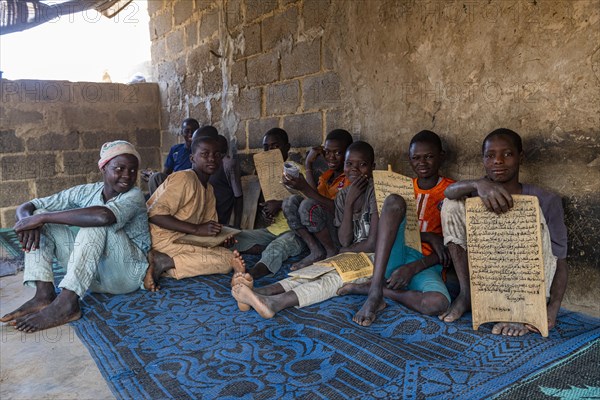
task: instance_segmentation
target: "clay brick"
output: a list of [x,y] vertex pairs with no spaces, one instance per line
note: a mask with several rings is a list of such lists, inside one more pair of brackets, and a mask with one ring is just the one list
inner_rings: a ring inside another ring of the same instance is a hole
[[178,54],[182,52],[185,47],[184,44],[184,40],[183,29],[178,29],[173,31],[166,36],[167,44],[167,55],[172,58],[173,58]]
[[196,71],[191,71],[181,76],[182,82],[181,80],[181,84],[183,91],[189,95],[195,96],[199,96],[200,94],[199,82],[202,74],[196,73]]
[[153,39],[160,37],[164,35],[172,30],[172,15],[170,10],[165,10],[160,14],[151,19],[151,35]]
[[49,133],[43,134],[39,137],[31,138],[27,139],[27,147],[28,151],[60,150],[74,150],[79,148],[79,136],[78,132],[71,132],[66,134],[54,133]]
[[96,150],[99,152],[102,145],[107,142],[118,140],[127,140],[129,141],[127,133],[117,132],[93,131],[95,132],[85,132],[81,134],[82,147],[85,149]]
[[16,222],[16,211],[17,207],[11,207],[9,208],[3,208],[0,213],[0,226],[3,228],[12,228]]
[[292,7],[284,12],[265,19],[261,22],[262,26],[262,47],[265,51],[271,49],[280,41],[287,38],[294,38],[297,36],[298,20],[298,12],[296,7]]
[[271,85],[266,88],[266,115],[278,115],[294,113],[296,112],[300,103],[300,88],[298,80],[285,83]]
[[148,7],[148,13],[151,17],[152,16],[157,12],[161,10],[164,6],[164,1],[162,0],[149,0],[147,1]]
[[242,8],[242,0],[228,0],[226,3],[225,14],[226,12],[225,18],[228,31],[231,32],[235,30],[243,21]]
[[322,53],[322,66],[324,70],[333,70],[335,66],[334,63],[334,59],[332,50],[328,45],[324,44],[323,46]]
[[214,0],[196,0],[195,3],[195,7],[197,11],[203,11],[209,8],[214,4]]
[[158,72],[158,80],[165,82],[171,82],[176,79],[175,75],[175,63],[171,61],[166,61],[168,62],[163,62],[159,63],[157,68]]
[[249,119],[260,118],[261,114],[261,106],[262,96],[260,88],[256,88],[252,89],[240,89],[238,95],[233,98],[233,110],[238,117],[242,120]]
[[303,81],[302,90],[304,102],[303,105],[305,110],[316,109],[334,108],[340,104],[340,83],[339,76],[333,72],[329,72],[317,76],[305,78]]
[[[151,107],[155,107],[157,104],[160,96],[158,83],[148,82],[146,83],[140,83],[133,85],[120,85],[121,89],[119,90],[120,102],[128,104],[134,103],[145,104]],[[136,97],[135,101],[131,98]]]
[[261,34],[261,25],[257,23],[244,27],[241,34],[243,35],[244,39],[244,44],[243,49],[241,46],[236,48],[234,55],[234,59],[251,56],[259,53],[262,51],[260,34]]
[[99,159],[99,151],[79,151],[77,152],[63,152],[63,161],[64,173],[67,175],[85,175],[99,171],[97,163]]
[[335,129],[344,129],[352,133],[350,125],[342,110],[331,110],[326,112],[326,133],[327,133]]
[[124,128],[131,128],[132,130],[136,128],[149,128],[158,125],[158,119],[155,110],[144,107],[130,107],[127,109],[122,109],[116,112],[115,116],[119,126],[113,128],[123,131]]
[[199,25],[198,21],[192,21],[184,27],[186,42],[186,46],[188,49],[195,46],[198,42],[198,25]]
[[217,67],[212,70],[206,71],[202,73],[202,83],[205,97],[212,94],[216,94],[221,92],[223,88],[223,82],[222,71],[220,67]]
[[247,146],[246,124],[246,121],[242,121],[238,123],[237,128],[235,134],[235,140],[236,148],[239,150],[245,150]]
[[24,181],[20,181],[18,182],[0,182],[0,208],[9,207],[14,207],[19,205],[30,200],[34,197],[31,192],[28,182]]
[[170,132],[161,132],[162,139],[162,143],[160,149],[160,154],[164,156],[163,160],[165,159],[169,152],[172,146],[183,142],[183,139],[180,140],[181,137],[174,134]]
[[24,147],[23,138],[17,137],[14,130],[4,130],[0,132],[0,148],[3,154],[10,153],[15,153],[22,152],[26,149]]
[[109,121],[111,121],[111,115],[106,111],[101,110],[107,110],[106,108],[92,107],[87,107],[79,104],[78,106],[66,107],[62,110],[64,121],[64,125],[66,129],[96,130],[105,129]]
[[[206,105],[203,101],[195,105],[190,106],[190,117],[198,120],[200,126],[207,125],[210,123],[210,119]],[[179,120],[180,125],[182,120]]]
[[282,79],[287,79],[318,72],[320,69],[320,40],[316,39],[311,42],[305,42],[299,43],[291,49],[291,51],[282,53],[281,58]]
[[153,67],[156,71],[157,65],[164,61],[166,54],[166,40],[162,38],[160,39],[156,39],[152,41],[151,48],[151,59]]
[[262,85],[273,82],[279,79],[279,59],[277,53],[272,52],[254,57],[247,60],[247,73],[248,83],[253,86]]
[[194,3],[188,0],[180,0],[174,4],[173,10],[174,20],[174,25],[178,25],[188,20],[193,12]]
[[191,50],[188,56],[187,70],[197,71],[201,71],[206,70],[209,66],[213,64],[213,57],[210,53],[210,49],[216,49],[218,52],[219,44],[218,40],[214,40],[209,43],[204,44],[195,49]]
[[302,14],[304,21],[304,29],[308,30],[312,28],[319,27],[324,28],[329,20],[330,14],[330,10],[331,0],[305,0],[304,2]]
[[162,170],[162,166],[161,161],[160,152],[158,147],[137,147],[137,150],[140,155],[141,159],[141,163],[139,169],[151,168],[157,170]]
[[35,197],[39,198],[48,196],[77,185],[79,185],[87,183],[87,178],[83,175],[79,176],[61,177],[53,177],[48,179],[40,180],[36,181],[35,188],[36,186],[36,192]]
[[268,13],[274,10],[277,6],[277,0],[246,0],[246,21],[249,22],[259,17],[264,14]]
[[31,154],[24,156],[4,156],[0,161],[1,179],[5,181],[12,180],[17,180],[32,179],[50,177],[56,175],[56,158],[54,154]]
[[[219,14],[218,9],[214,8],[206,12],[201,18],[199,34],[199,38],[200,42],[213,36],[214,33],[218,31],[219,27]],[[212,50],[217,51],[217,48]]]
[[248,132],[249,148],[252,149],[262,148],[262,142],[263,136],[268,130],[272,128],[279,127],[279,118],[263,118],[265,119],[248,120]]
[[322,127],[322,117],[320,112],[315,113],[302,114],[285,117],[284,120],[283,128],[287,131],[292,147],[307,147],[316,145],[322,143],[323,132]]
[[243,61],[238,61],[233,63],[231,67],[231,85],[234,86],[242,87],[246,85],[246,62],[242,60]]
[[135,134],[135,142],[136,146],[151,147],[160,147],[161,141],[160,131],[157,127],[152,129],[136,129]]
[[17,126],[30,123],[33,124],[38,124],[43,121],[44,117],[42,113],[35,111],[25,111],[17,109],[9,109],[7,113],[7,117],[8,121],[2,123],[9,125],[10,126]]
[[222,107],[221,98],[216,98],[218,99],[212,99],[210,100],[211,110],[211,120],[210,118],[211,125],[215,126],[219,131],[221,130],[218,125],[221,121],[222,117],[222,112],[223,114]]

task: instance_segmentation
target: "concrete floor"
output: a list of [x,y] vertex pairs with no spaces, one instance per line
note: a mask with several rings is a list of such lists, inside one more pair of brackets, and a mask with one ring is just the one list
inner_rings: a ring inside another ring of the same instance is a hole
[[[115,399],[88,351],[76,334],[73,328],[67,325],[32,334],[21,333],[10,326],[6,325],[0,327],[0,400],[19,399]],[[0,316],[18,307],[25,301],[32,297],[35,289],[22,286],[22,272],[16,275],[0,278]]]
[[[0,400],[19,399],[115,399],[88,351],[78,338],[73,328],[66,326],[32,334],[24,334],[7,325],[0,327]],[[33,296],[34,289],[22,287],[22,272],[16,275],[0,278],[0,316],[12,311]],[[563,307],[600,318],[600,305],[594,308],[563,304]]]

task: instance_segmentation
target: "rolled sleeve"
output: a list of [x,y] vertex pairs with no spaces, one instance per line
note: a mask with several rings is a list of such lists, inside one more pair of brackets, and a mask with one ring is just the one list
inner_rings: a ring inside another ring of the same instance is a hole
[[123,193],[108,201],[104,206],[110,210],[115,215],[116,221],[113,227],[116,230],[122,229],[140,213],[140,210],[145,210],[146,209],[143,195],[139,188],[135,187],[125,193]]

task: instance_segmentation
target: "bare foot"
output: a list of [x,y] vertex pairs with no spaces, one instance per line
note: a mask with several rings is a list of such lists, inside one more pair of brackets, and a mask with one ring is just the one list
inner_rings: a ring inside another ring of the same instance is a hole
[[235,286],[237,284],[242,284],[250,288],[251,289],[253,289],[253,285],[254,281],[252,277],[249,273],[236,272],[233,276],[231,282],[231,287]]
[[492,334],[497,334],[495,335],[501,334],[507,336],[522,336],[528,333],[529,329],[525,325],[521,323],[516,323],[500,322],[496,323],[492,329]]
[[[235,272],[232,278],[231,285],[232,289],[235,285],[241,284],[247,287],[252,290],[253,288],[253,280],[252,276],[248,273],[239,272]],[[242,303],[238,301],[238,308],[243,312],[249,311],[251,307],[247,304]]]
[[439,319],[445,322],[453,322],[458,319],[467,311],[471,309],[471,304],[470,297],[465,296],[462,292],[459,295],[445,312],[439,315]]
[[295,271],[306,267],[318,261],[325,259],[325,253],[310,253],[308,256],[301,260],[293,264],[290,269],[291,271]]
[[64,288],[60,295],[49,305],[36,313],[30,314],[22,318],[17,319],[15,323],[15,328],[20,331],[31,333],[38,331],[43,330],[62,325],[81,318],[82,314],[79,304],[78,296],[73,292]]
[[360,283],[347,283],[337,290],[337,295],[340,296],[353,294],[368,295],[370,287],[370,281]]
[[153,264],[149,264],[146,274],[143,280],[143,285],[145,289],[149,291],[154,292],[158,291],[160,288],[157,283],[154,279],[153,274]]
[[151,250],[148,255],[149,266],[143,282],[144,284],[144,288],[153,292],[160,290],[159,280],[161,275],[166,271],[174,267],[174,262],[172,258],[165,254],[155,250]]
[[376,298],[374,299],[369,296],[361,308],[355,315],[353,318],[354,322],[362,326],[370,326],[376,319],[377,313],[383,310],[387,305],[382,297]]
[[42,290],[38,289],[34,297],[15,310],[7,314],[0,318],[0,322],[7,322],[12,321],[14,326],[14,320],[21,317],[40,311],[52,303],[56,297],[53,284],[49,283],[48,290]]
[[235,299],[239,302],[250,306],[255,309],[260,316],[267,319],[272,318],[275,314],[269,305],[266,297],[253,292],[253,290],[242,284],[236,284],[232,289],[232,294]]
[[235,274],[239,272],[242,273],[246,272],[246,269],[245,262],[238,251],[236,250],[233,251],[234,257],[231,262],[231,265]]

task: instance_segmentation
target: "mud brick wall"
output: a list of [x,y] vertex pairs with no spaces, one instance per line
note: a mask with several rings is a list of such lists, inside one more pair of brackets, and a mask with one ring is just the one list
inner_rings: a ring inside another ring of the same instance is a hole
[[190,116],[215,125],[233,141],[246,171],[251,170],[250,155],[259,149],[263,132],[276,125],[287,130],[298,156],[309,146],[319,143],[332,127],[342,127],[374,145],[380,169],[390,163],[399,172],[411,175],[407,160],[407,144],[414,133],[425,128],[441,134],[449,153],[444,172],[457,180],[482,176],[480,145],[485,134],[498,127],[509,127],[523,135],[528,159],[522,169],[522,179],[556,191],[564,198],[569,238],[570,283],[567,300],[597,306],[600,302],[600,248],[597,243],[600,232],[600,6],[599,0],[476,0],[472,1],[382,0],[179,0],[171,1],[149,1],[154,76],[160,85],[162,149],[163,156],[176,141],[174,134],[183,118]]
[[159,101],[158,86],[154,83],[130,85],[82,82],[23,80],[16,81],[2,80],[0,91],[0,215],[1,227],[12,227],[14,223],[14,212],[18,205],[33,198],[46,196],[77,184],[96,182],[101,178],[97,166],[100,147],[104,142],[119,139],[128,140],[136,146],[142,158],[142,167],[161,168],[160,157]]

